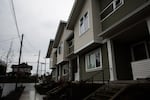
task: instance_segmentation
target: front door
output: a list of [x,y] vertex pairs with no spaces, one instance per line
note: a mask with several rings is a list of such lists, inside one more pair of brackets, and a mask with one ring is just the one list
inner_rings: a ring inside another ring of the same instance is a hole
[[77,58],[76,58],[71,61],[72,69],[72,79],[74,82],[75,78],[75,74],[76,74],[78,69],[76,68],[78,68],[77,65]]

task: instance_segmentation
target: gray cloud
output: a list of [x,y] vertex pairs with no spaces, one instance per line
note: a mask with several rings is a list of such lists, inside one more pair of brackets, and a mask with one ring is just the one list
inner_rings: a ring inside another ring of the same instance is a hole
[[[57,30],[57,26],[58,26],[60,20],[67,20],[73,4],[74,0],[13,0],[14,2],[15,10],[19,28],[21,34],[23,33],[25,36],[24,40],[23,55],[23,61],[28,61],[28,62],[32,60],[31,58],[36,59],[37,57],[36,58],[31,55],[33,55],[38,54],[38,50],[41,50],[41,57],[42,61],[44,56],[45,57],[47,50],[50,38],[54,38]],[[12,14],[12,11],[10,3],[11,0],[0,0],[0,41],[6,40],[15,37],[17,37],[17,33],[14,21]],[[0,57],[6,55],[9,48],[10,42],[11,41],[6,41],[8,42],[0,42]],[[13,50],[15,55],[14,58],[14,62],[17,62],[18,60],[19,43],[19,39],[14,39]],[[36,64],[33,65],[36,67]]]

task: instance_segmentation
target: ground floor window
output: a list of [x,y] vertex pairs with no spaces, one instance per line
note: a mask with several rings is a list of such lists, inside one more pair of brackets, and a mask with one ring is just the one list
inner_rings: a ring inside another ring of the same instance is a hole
[[101,48],[97,49],[85,55],[86,71],[88,72],[89,71],[94,71],[98,69],[101,69],[102,67],[102,62],[101,49],[99,49]]
[[68,70],[69,70],[68,64],[65,64],[61,66],[63,67],[62,70],[63,76],[67,75],[68,74]]
[[149,43],[145,41],[142,42],[140,42],[136,44],[132,45],[131,49],[132,55],[132,60],[135,61],[141,60],[149,58],[149,45],[148,47]]

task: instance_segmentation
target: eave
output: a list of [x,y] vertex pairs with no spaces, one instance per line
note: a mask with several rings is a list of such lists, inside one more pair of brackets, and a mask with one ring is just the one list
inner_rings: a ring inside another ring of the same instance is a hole
[[49,44],[46,56],[46,58],[50,58],[50,57],[53,47],[54,40],[51,39]]
[[87,1],[85,0],[75,0],[73,7],[71,11],[71,13],[68,19],[67,28],[67,29],[72,30],[74,29],[74,26],[81,11],[85,2]]
[[61,37],[65,27],[67,23],[64,21],[60,21],[56,34],[55,39],[53,46],[55,48],[57,48],[58,44],[59,44],[60,40]]

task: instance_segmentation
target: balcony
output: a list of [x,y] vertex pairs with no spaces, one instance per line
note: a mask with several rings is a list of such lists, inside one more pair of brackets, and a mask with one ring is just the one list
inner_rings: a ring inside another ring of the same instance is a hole
[[73,45],[69,47],[68,50],[68,54],[72,54],[74,51],[74,45]]
[[68,53],[67,51],[67,56],[69,56],[73,54],[74,52],[74,39],[72,37],[72,39],[67,41],[67,47],[68,51],[67,49]]
[[55,52],[53,56],[52,65],[53,66],[55,66],[57,63],[57,52]]

